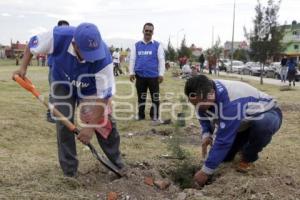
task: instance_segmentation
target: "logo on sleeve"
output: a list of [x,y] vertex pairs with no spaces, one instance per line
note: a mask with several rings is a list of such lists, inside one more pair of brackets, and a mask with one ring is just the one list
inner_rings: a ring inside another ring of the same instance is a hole
[[35,36],[31,38],[29,43],[29,47],[32,48],[34,48],[38,46],[38,38],[39,37]]

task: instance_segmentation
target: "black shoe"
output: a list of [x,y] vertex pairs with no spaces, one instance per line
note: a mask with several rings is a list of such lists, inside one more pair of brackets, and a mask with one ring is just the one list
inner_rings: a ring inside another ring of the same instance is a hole
[[56,122],[52,117],[50,110],[48,109],[47,111],[46,118],[48,122],[52,123],[56,123]]
[[145,117],[141,117],[137,115],[135,118],[136,122],[137,121],[145,120]]
[[293,86],[295,87],[295,82],[293,82]]
[[79,175],[75,172],[67,172],[69,173],[64,173],[65,178],[66,177],[73,178],[77,178],[78,176]]

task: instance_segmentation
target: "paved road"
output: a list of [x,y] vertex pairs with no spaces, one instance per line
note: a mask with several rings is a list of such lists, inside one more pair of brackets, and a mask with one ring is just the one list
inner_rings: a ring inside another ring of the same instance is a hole
[[[226,72],[219,72],[221,76],[235,77],[239,78],[241,77],[245,80],[251,80],[260,81],[260,77],[247,75],[243,75],[231,73],[227,74]],[[288,85],[288,81],[284,84],[280,82],[282,81],[275,79],[269,78],[265,78],[263,79],[264,83],[280,86],[287,85]],[[299,88],[300,88],[300,82],[296,82],[296,87]]]

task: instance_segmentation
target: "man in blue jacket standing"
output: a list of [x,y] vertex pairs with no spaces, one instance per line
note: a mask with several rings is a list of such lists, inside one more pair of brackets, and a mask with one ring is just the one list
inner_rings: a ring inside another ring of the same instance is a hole
[[[52,60],[51,72],[53,105],[71,121],[74,122],[74,115],[76,106],[79,105],[83,123],[77,139],[87,145],[95,134],[99,144],[109,160],[121,169],[124,165],[121,159],[121,154],[119,149],[120,137],[115,123],[109,114],[109,102],[115,91],[115,85],[111,55],[107,46],[104,42],[98,29],[94,24],[88,23],[83,23],[76,27],[70,26],[57,26],[48,32],[34,36],[30,39],[29,43],[25,51],[22,64],[19,69],[12,74],[26,77],[27,67],[33,54],[51,54]],[[56,123],[59,162],[65,176],[73,177],[77,175],[78,164],[75,139],[74,134],[57,118]]]
[[162,45],[158,42],[152,39],[153,34],[154,30],[154,25],[151,23],[146,23],[143,28],[143,33],[144,37],[143,40],[137,42],[134,46],[131,51],[129,70],[130,74],[130,81],[133,82],[136,80],[136,86],[138,98],[138,115],[136,118],[137,120],[141,120],[145,119],[145,106],[147,95],[147,91],[149,87],[149,89],[152,101],[152,106],[150,112],[150,118],[154,121],[159,121],[159,84],[163,82],[163,77],[165,70],[165,64],[164,51]]
[[[195,106],[202,129],[202,151],[203,157],[206,157],[206,153],[208,145],[212,145],[207,158],[201,170],[196,173],[194,177],[195,181],[199,186],[203,186],[207,181],[209,175],[213,174],[220,163],[233,160],[236,154],[240,151],[241,157],[237,170],[243,172],[247,172],[253,165],[251,164],[258,159],[258,154],[271,141],[272,137],[280,128],[282,121],[282,115],[281,111],[278,107],[276,101],[270,96],[243,82],[223,80],[211,80],[204,75],[200,75],[187,80],[185,87],[185,93],[188,97],[189,101]],[[215,138],[213,141],[213,133],[215,133]]]

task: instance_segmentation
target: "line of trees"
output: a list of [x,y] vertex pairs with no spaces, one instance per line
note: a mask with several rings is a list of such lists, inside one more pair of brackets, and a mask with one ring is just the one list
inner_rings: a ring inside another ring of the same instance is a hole
[[[245,27],[244,30],[245,37],[250,45],[250,50],[242,49],[237,49],[233,54],[233,59],[241,60],[245,62],[249,60],[249,59],[256,62],[260,62],[262,65],[262,71],[267,61],[280,57],[283,51],[286,47],[281,42],[284,35],[284,27],[279,25],[278,19],[278,15],[280,8],[281,0],[268,0],[267,5],[263,6],[259,0],[258,0],[255,9],[255,17],[253,21],[253,29],[248,32]],[[171,61],[175,61],[179,58],[185,56],[193,60],[192,50],[186,44],[186,38],[184,37],[182,41],[179,49],[175,49],[172,45],[169,38],[167,49],[165,51],[166,59]],[[221,45],[221,41],[219,37],[215,44],[204,52],[211,52],[219,58],[224,50],[224,49]],[[262,74],[261,76],[261,84],[263,83]]]
[[167,49],[165,50],[165,54],[166,60],[173,61],[177,61],[178,59],[178,58],[186,56],[187,58],[191,58],[192,56],[192,52],[191,48],[187,46],[186,41],[185,35],[181,42],[180,48],[176,50],[173,46],[169,38]]

